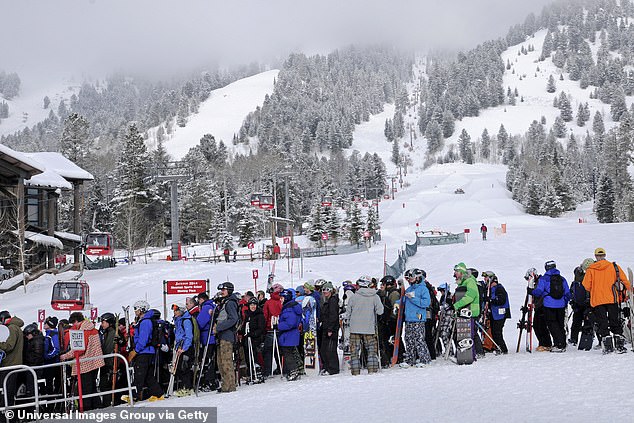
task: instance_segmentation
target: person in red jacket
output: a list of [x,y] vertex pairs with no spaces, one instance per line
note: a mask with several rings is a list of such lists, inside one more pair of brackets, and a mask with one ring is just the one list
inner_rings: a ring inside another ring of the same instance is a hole
[[265,319],[265,326],[266,334],[264,340],[263,356],[264,360],[263,377],[267,378],[267,377],[271,376],[273,356],[275,355],[275,359],[277,363],[277,369],[275,374],[279,374],[281,366],[274,351],[274,340],[277,335],[273,329],[271,321],[272,318],[276,320],[279,316],[282,310],[282,303],[280,295],[284,288],[279,284],[274,284],[270,290],[270,298],[265,302],[263,310]]
[[482,235],[482,240],[485,241],[487,240],[487,233],[488,229],[483,222],[480,229],[480,231]]
[[278,243],[277,242],[273,248],[273,259],[276,260],[280,258],[281,250],[281,249]]

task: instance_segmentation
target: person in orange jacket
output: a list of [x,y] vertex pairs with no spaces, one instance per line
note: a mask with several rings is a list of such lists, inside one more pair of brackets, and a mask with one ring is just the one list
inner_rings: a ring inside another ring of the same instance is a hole
[[[615,350],[619,353],[628,352],[624,345],[623,329],[620,320],[620,304],[626,300],[626,295],[630,288],[630,284],[624,271],[618,264],[606,260],[606,252],[604,248],[598,248],[594,251],[596,262],[588,267],[582,283],[584,287],[590,294],[590,304],[593,308],[598,328],[598,334],[602,337],[604,355]],[[624,310],[629,313],[629,309]]]

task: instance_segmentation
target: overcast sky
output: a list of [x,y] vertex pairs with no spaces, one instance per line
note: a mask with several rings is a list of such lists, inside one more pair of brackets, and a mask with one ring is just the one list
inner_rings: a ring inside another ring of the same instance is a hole
[[3,42],[0,51],[0,69],[29,73],[59,70],[76,72],[80,70],[106,72],[115,68],[184,69],[210,62],[241,63],[299,50],[309,53],[326,52],[335,47],[361,41],[390,41],[406,47],[435,48],[474,47],[478,42],[505,35],[511,25],[522,22],[529,12],[539,13],[549,0],[274,0],[127,0],[0,0],[3,19],[0,28]]

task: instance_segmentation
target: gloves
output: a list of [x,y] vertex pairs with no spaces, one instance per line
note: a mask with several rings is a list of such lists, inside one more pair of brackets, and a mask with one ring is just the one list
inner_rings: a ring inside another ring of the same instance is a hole
[[414,292],[410,292],[405,294],[408,298],[413,298],[415,297],[415,293]]
[[529,287],[528,286],[526,290],[528,295],[532,295],[532,293],[534,289],[534,288]]
[[166,344],[162,344],[160,348],[161,351],[165,353],[167,353],[169,350],[169,346]]
[[626,318],[630,316],[631,311],[629,307],[624,307],[622,310],[624,317],[626,317]]

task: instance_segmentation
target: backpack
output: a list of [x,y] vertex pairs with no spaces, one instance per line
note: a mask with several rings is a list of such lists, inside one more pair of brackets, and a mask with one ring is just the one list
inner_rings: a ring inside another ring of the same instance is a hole
[[440,305],[436,295],[436,291],[433,286],[429,283],[425,281],[430,297],[430,301],[431,299],[430,305],[428,309],[430,315],[429,318],[433,318],[434,320],[436,316],[437,316],[440,309]]
[[45,362],[49,362],[53,360],[58,356],[60,352],[55,346],[53,341],[51,337],[45,334],[44,338],[44,342],[43,357]]
[[571,285],[570,289],[572,301],[575,304],[579,306],[586,306],[588,303],[588,297],[587,292],[584,286],[579,281],[574,281]]
[[171,340],[172,334],[171,325],[167,322],[158,318],[154,317],[149,319],[152,325],[152,331],[150,341],[150,345],[156,348],[160,348],[161,346],[165,344],[169,345]]
[[195,359],[197,360],[199,356],[200,342],[200,329],[197,320],[194,318],[190,317],[183,320],[190,320],[192,324],[193,330],[193,335],[192,346],[194,347]]
[[558,274],[551,274],[550,277],[550,282],[549,293],[548,295],[552,298],[556,300],[562,299],[564,295],[563,278]]

